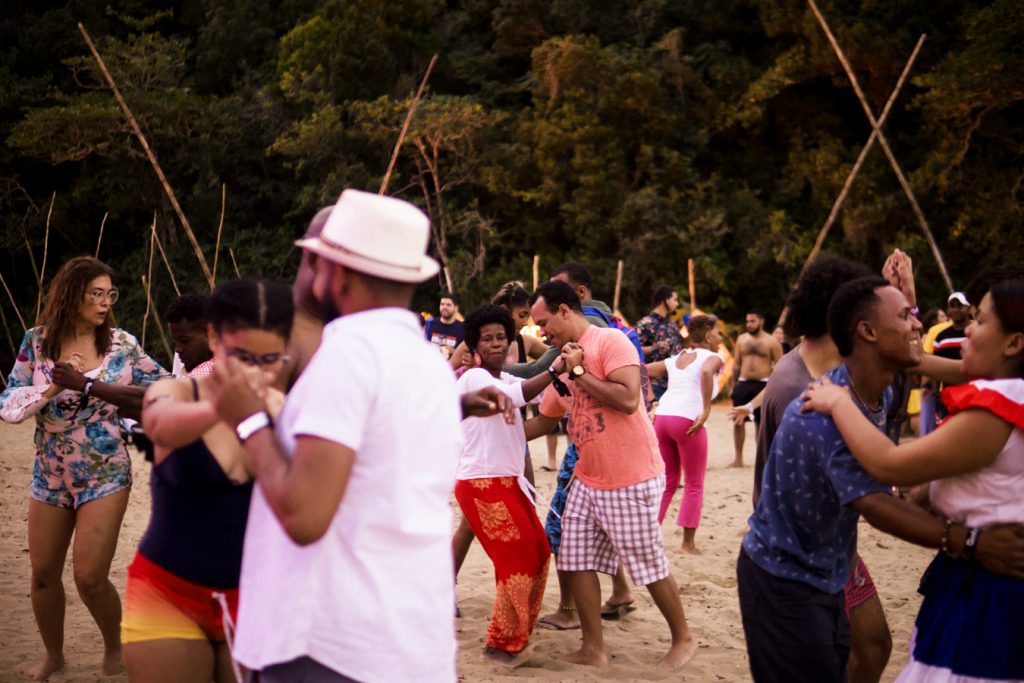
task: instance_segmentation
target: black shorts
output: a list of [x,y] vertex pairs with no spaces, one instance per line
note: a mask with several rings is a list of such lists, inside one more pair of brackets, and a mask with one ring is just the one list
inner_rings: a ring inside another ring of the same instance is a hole
[[[767,380],[739,380],[734,387],[730,397],[734,406],[740,406],[748,404],[759,394],[764,390],[767,384]],[[758,425],[760,421],[760,408],[754,409],[753,418]]]
[[851,639],[843,591],[833,594],[826,593],[803,582],[779,578],[759,568],[742,549],[737,564],[738,589],[741,613],[752,677],[756,683],[794,682],[823,683],[845,681]]

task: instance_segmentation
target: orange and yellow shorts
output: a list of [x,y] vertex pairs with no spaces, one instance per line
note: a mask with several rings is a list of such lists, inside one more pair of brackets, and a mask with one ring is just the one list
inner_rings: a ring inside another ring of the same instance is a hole
[[155,564],[137,552],[128,569],[128,578],[124,602],[121,630],[122,644],[145,641],[167,639],[206,640],[216,642],[225,640],[223,610],[215,594],[224,594],[232,621],[236,620],[238,604],[238,591],[209,588],[183,579]]

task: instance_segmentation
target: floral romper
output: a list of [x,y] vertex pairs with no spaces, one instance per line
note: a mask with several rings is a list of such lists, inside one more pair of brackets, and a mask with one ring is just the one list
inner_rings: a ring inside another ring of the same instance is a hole
[[[49,401],[42,398],[50,383],[53,361],[41,360],[42,327],[27,330],[6,390],[0,396],[0,418],[7,422],[20,422],[35,415],[37,424],[34,440],[36,456],[31,487],[31,499],[62,508],[75,509],[82,505],[131,486],[131,464],[122,434],[123,427],[115,406],[95,397],[81,405],[82,393],[66,389]],[[167,375],[166,371],[145,353],[135,338],[123,330],[114,328],[112,332],[111,344],[99,367],[84,374],[91,379],[112,384],[145,386]]]

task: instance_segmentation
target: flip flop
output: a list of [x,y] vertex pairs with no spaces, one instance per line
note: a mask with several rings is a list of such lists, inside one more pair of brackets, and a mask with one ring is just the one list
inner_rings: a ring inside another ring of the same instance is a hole
[[618,620],[627,614],[636,610],[633,601],[625,603],[612,603],[609,599],[601,606],[601,618],[608,620]]
[[556,470],[555,468],[551,468],[546,466],[540,466],[539,469],[546,472],[555,472]]
[[577,624],[572,626],[565,626],[549,620],[550,615],[547,617],[543,617],[537,620],[536,625],[542,628],[553,630],[562,631],[577,630],[581,629],[581,625]]

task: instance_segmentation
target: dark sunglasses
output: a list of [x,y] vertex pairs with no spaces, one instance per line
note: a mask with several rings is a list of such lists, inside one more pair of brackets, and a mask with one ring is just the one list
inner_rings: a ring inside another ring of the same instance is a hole
[[261,355],[257,355],[243,349],[236,349],[228,350],[227,355],[236,359],[245,364],[252,366],[263,366],[272,365],[279,362],[286,362],[290,357],[284,353],[272,353]]

